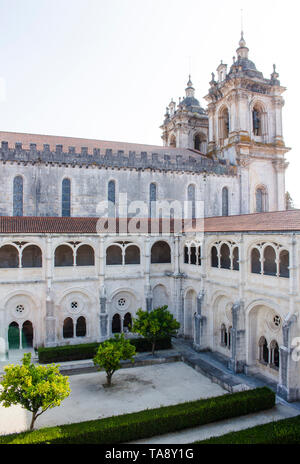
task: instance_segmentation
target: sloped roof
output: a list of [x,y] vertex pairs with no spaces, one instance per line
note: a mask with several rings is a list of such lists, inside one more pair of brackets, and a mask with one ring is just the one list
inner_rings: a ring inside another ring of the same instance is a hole
[[[182,232],[202,231],[204,226],[204,233],[239,232],[283,232],[300,231],[300,210],[289,210],[276,212],[260,213],[222,217],[215,217],[205,218],[203,223],[199,220],[199,227],[194,229],[189,225],[182,224]],[[101,233],[98,227],[99,218],[95,217],[14,217],[2,216],[0,219],[0,234],[90,234]],[[140,225],[143,231],[147,233],[159,226],[160,229],[167,230],[168,220],[158,220],[153,222],[150,229],[150,219],[140,219]],[[122,231],[131,220],[130,218],[116,220],[117,228],[116,232]],[[171,222],[170,233],[174,232],[174,222]],[[103,224],[107,221],[103,218],[100,224]]]

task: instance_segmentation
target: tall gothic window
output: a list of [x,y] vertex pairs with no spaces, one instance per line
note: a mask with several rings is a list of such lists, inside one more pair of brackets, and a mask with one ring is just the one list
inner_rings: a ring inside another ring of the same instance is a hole
[[229,117],[229,112],[227,108],[224,108],[220,114],[219,121],[219,138],[222,140],[228,138],[230,130]]
[[23,216],[23,179],[21,176],[17,176],[14,178],[13,185],[13,216]]
[[108,211],[109,217],[114,217],[116,216],[115,205],[116,201],[115,194],[115,181],[111,180],[108,184],[108,200],[109,204],[108,207]]
[[267,210],[267,193],[265,189],[266,188],[260,187],[256,189],[256,199],[255,197],[256,203],[256,212],[266,212]]
[[156,216],[156,206],[155,202],[157,201],[157,188],[155,183],[151,183],[150,186],[150,190],[149,194],[150,200],[150,215],[148,216],[155,218]]
[[195,195],[196,197],[195,190],[195,186],[193,185],[189,185],[188,188],[188,217],[194,219],[196,218],[196,214]]
[[228,188],[226,187],[225,186],[222,190],[222,216],[228,216],[229,212],[229,208],[228,193]]
[[62,217],[70,217],[71,215],[71,184],[70,179],[65,178],[67,179],[63,179],[62,184]]

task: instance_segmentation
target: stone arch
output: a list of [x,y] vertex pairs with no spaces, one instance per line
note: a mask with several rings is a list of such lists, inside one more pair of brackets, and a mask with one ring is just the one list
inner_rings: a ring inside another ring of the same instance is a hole
[[95,254],[94,249],[91,245],[82,243],[78,246],[76,250],[76,265],[79,266],[94,266],[95,264]]
[[171,249],[170,245],[165,241],[161,240],[154,243],[151,248],[151,262],[152,264],[156,264],[171,263]]
[[[229,329],[232,325],[232,316],[231,309],[233,305],[233,297],[221,291],[217,291],[214,296],[213,294],[212,301],[212,305],[211,305],[213,317],[213,341],[212,339],[213,350],[219,352],[224,355],[228,357],[230,356],[229,346],[228,345],[228,337]],[[224,343],[224,337],[226,338]],[[224,333],[223,335],[222,330]]]
[[255,189],[255,210],[257,213],[266,212],[268,211],[268,190],[266,186],[262,185],[258,185]]
[[202,132],[197,132],[194,134],[193,141],[193,147],[194,149],[199,151],[204,154],[208,153],[207,152],[207,136]]
[[172,135],[171,133],[169,141],[169,146],[173,148],[176,148],[176,137],[173,133]]
[[256,99],[253,99],[250,105],[251,121],[251,129],[254,136],[262,136],[266,134],[267,130],[267,112],[265,103],[260,100],[261,99],[254,98]]
[[54,266],[57,267],[69,267],[74,265],[74,250],[70,244],[63,243],[63,244],[57,246],[54,253]]
[[42,266],[42,252],[41,248],[37,245],[33,244],[28,244],[22,249],[22,253],[21,258],[22,268],[41,268]]
[[218,112],[218,126],[219,138],[221,145],[224,140],[224,139],[228,138],[230,130],[230,114],[229,109],[226,105],[222,105]]
[[[264,369],[261,362],[262,356],[262,346],[261,342],[264,338],[268,341],[276,340],[278,344],[282,344],[282,326],[283,322],[282,309],[274,302],[268,299],[261,300],[257,299],[252,302],[246,309],[246,361],[248,366],[259,370]],[[270,345],[267,344],[269,351]]]
[[19,251],[17,247],[15,245],[11,244],[4,244],[0,249],[0,268],[18,268],[19,266]]
[[184,305],[184,334],[185,338],[193,339],[194,337],[194,315],[197,310],[197,294],[195,290],[191,288],[185,292]]
[[167,305],[169,309],[169,295],[166,287],[162,284],[157,284],[153,289],[153,303],[152,305],[153,309]]

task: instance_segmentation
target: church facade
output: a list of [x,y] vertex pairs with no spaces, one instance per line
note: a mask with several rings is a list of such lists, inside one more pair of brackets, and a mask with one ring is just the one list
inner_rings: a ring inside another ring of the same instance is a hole
[[226,360],[232,371],[259,374],[276,382],[279,394],[289,401],[300,399],[300,372],[297,354],[299,291],[300,211],[285,211],[285,153],[290,149],[285,146],[282,130],[283,91],[275,65],[269,80],[264,77],[248,57],[249,52],[242,34],[236,56],[229,70],[222,62],[212,76],[208,93],[205,97],[207,109],[201,107],[189,77],[185,97],[177,104],[172,100],[168,107],[161,127],[163,147],[37,135],[0,132],[1,195],[0,200],[0,355],[9,357],[10,350],[31,347],[84,343],[105,340],[114,333],[126,331],[139,308],[149,311],[166,303],[181,325],[180,335],[192,340],[195,351],[211,350]]

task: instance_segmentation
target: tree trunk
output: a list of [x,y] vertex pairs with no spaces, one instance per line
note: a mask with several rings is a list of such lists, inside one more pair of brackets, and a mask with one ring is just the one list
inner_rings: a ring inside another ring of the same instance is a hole
[[34,424],[36,419],[37,413],[38,412],[33,412],[32,414],[32,418],[30,426],[30,430],[31,432],[34,428]]
[[107,385],[110,386],[111,386],[111,382],[112,374],[108,374],[107,372]]
[[152,341],[152,354],[154,357],[155,347],[155,341],[156,340]]

